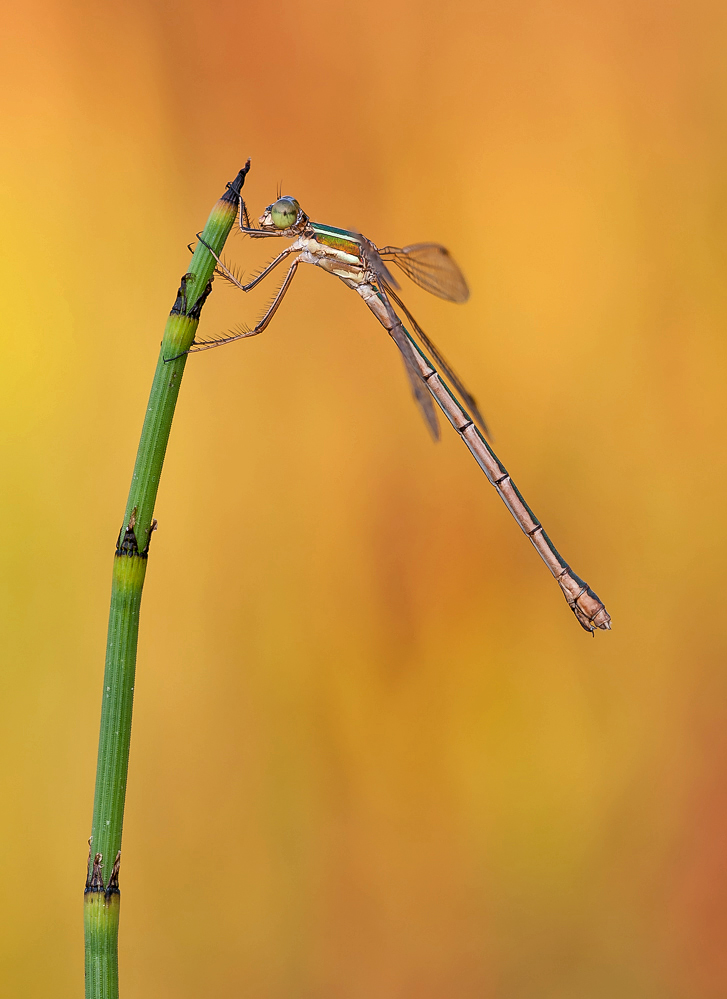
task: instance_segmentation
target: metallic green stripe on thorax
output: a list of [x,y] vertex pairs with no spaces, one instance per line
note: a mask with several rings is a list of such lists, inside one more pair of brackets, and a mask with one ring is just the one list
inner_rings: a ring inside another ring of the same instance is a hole
[[361,255],[360,240],[356,233],[334,227],[312,222],[310,224],[313,230],[317,242],[324,246],[344,252],[360,259]]

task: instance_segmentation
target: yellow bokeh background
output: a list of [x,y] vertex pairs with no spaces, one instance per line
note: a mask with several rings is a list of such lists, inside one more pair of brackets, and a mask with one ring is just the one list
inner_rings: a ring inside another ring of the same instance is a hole
[[[450,247],[472,286],[471,302],[458,308],[406,287],[407,303],[479,397],[499,454],[563,555],[607,603],[614,629],[591,640],[577,625],[549,574],[450,427],[434,447],[415,409],[394,347],[355,294],[318,270],[303,268],[266,335],[190,359],[167,455],[143,603],[122,868],[121,996],[178,999],[215,995],[333,999],[719,999],[727,994],[725,486],[727,264],[727,8],[716,0],[541,2],[273,0],[268,4],[33,0],[6,13],[0,39],[2,262],[3,672],[2,993],[20,998],[82,994],[81,899],[90,822],[111,564],[161,333],[188,258],[186,246],[247,156],[253,157],[245,193],[255,217],[283,186],[315,220],[362,231],[380,245],[436,240]],[[246,297],[217,284],[199,332],[210,336],[260,314],[268,291]],[[236,235],[228,255],[249,272],[270,253]]]

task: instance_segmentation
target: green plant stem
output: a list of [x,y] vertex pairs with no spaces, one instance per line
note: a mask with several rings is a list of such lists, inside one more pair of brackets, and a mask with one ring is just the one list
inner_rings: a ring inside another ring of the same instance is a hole
[[[143,426],[128,501],[114,559],[94,804],[84,905],[87,999],[116,999],[118,995],[117,940],[120,896],[118,887],[122,831],[131,729],[139,612],[151,534],[154,529],[153,512],[167,444],[188,350],[194,340],[202,307],[210,290],[216,260],[201,241],[195,250],[166,325]],[[214,207],[203,232],[203,240],[219,254],[235,221],[239,195],[250,161]]]

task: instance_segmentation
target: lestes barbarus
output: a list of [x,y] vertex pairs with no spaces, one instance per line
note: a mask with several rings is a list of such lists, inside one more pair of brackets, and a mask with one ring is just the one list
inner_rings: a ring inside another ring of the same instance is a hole
[[[460,436],[560,586],[568,604],[582,627],[592,635],[596,628],[610,630],[610,617],[599,597],[571,569],[558,552],[484,437],[486,427],[475,401],[398,296],[399,286],[386,265],[391,262],[422,288],[450,302],[465,302],[470,294],[463,275],[445,248],[435,243],[421,243],[399,248],[389,246],[379,249],[361,234],[310,221],[295,198],[284,196],[267,207],[259,220],[259,228],[252,227],[242,196],[239,203],[239,229],[253,238],[289,238],[294,240],[247,285],[211,250],[217,262],[216,273],[245,293],[253,289],[283,261],[294,257],[278,292],[261,320],[252,328],[207,341],[196,341],[189,351],[201,351],[259,334],[269,325],[291,283],[300,262],[318,266],[339,278],[359,295],[393,339],[402,354],[413,395],[435,440],[440,434],[432,397]],[[405,315],[423,348],[419,346],[394,311],[392,300]],[[453,386],[452,392],[435,363]]]

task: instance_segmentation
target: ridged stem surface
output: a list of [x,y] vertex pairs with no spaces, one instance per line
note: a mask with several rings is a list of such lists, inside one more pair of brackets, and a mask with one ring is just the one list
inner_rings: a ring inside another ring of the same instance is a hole
[[[114,559],[93,816],[84,904],[87,999],[116,999],[118,992],[117,942],[120,896],[118,887],[122,831],[130,743],[139,613],[151,534],[154,528],[153,512],[173,416],[189,348],[194,340],[202,306],[210,290],[216,260],[201,241],[195,250],[166,325],[143,426],[126,509]],[[235,221],[239,195],[249,162],[212,210],[203,234],[203,240],[219,254]]]

